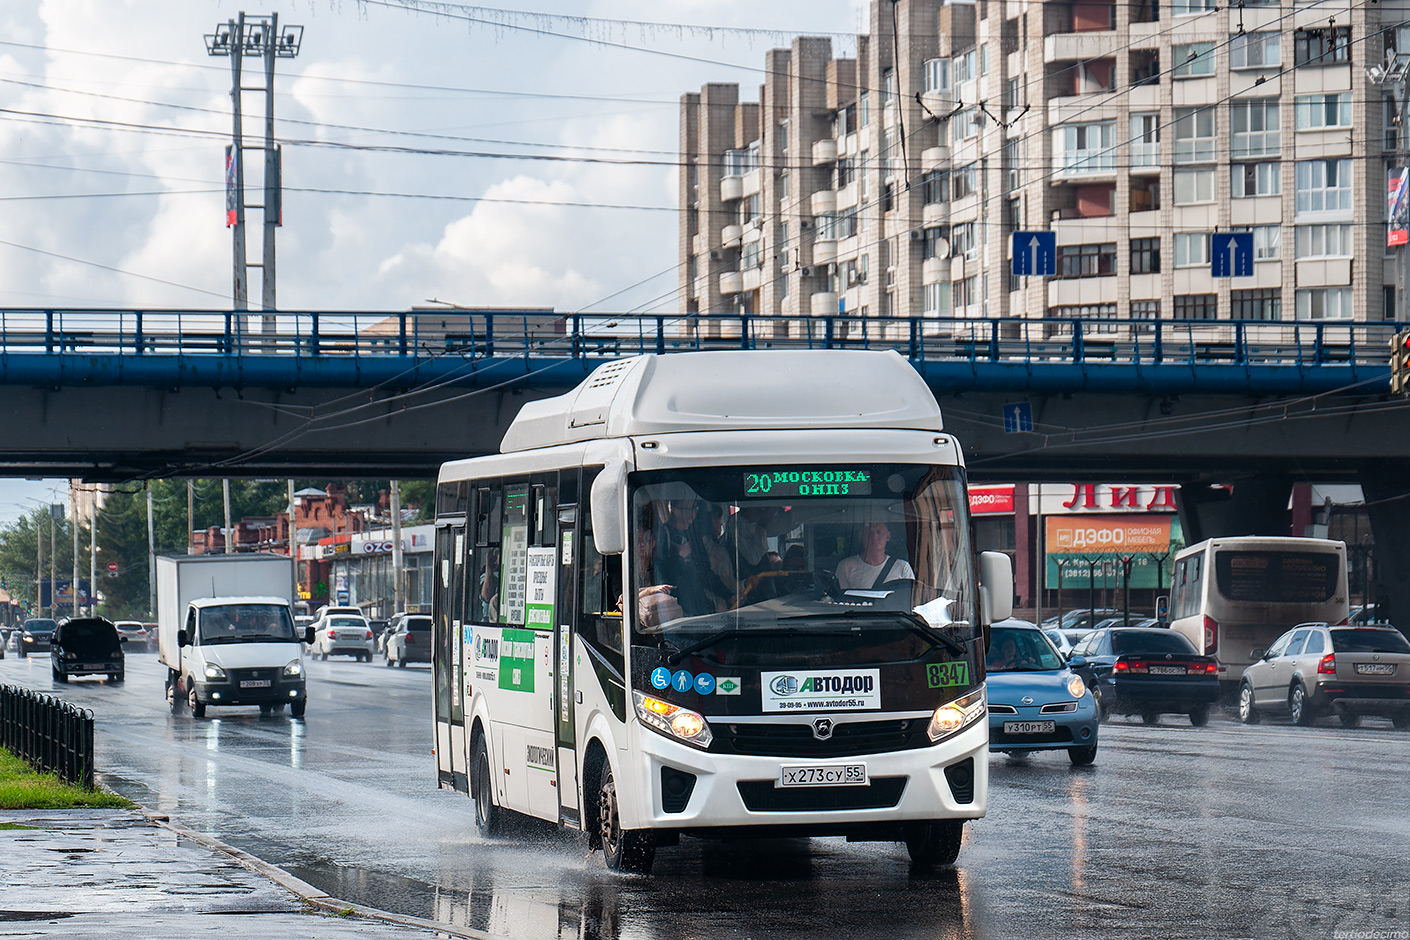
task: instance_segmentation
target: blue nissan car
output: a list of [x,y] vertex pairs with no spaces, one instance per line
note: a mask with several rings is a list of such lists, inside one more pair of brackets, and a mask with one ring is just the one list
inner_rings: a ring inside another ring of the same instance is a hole
[[1011,619],[993,624],[989,651],[986,658],[990,751],[1016,753],[1044,750],[1066,750],[1073,766],[1089,765],[1095,760],[1098,743],[1098,714],[1096,704],[1083,679],[1070,669],[1068,663],[1041,630],[1023,621]]

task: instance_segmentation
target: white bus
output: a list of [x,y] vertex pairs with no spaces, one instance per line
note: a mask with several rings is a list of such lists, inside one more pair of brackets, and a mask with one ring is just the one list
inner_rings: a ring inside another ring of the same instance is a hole
[[444,464],[437,489],[434,702],[439,786],[470,794],[481,834],[494,835],[512,812],[582,829],[613,869],[647,871],[658,847],[688,836],[843,835],[855,840],[904,841],[916,862],[951,864],[959,852],[963,822],[986,813],[988,737],[983,669],[987,623],[1010,614],[1013,576],[1007,555],[972,553],[961,449],[943,429],[935,398],[913,368],[893,351],[725,352],[640,356],[604,364],[566,396],[525,404],[504,438],[500,454]]
[[1176,556],[1170,600],[1170,626],[1190,639],[1200,652],[1217,658],[1222,692],[1231,695],[1237,689],[1243,669],[1253,662],[1252,650],[1264,648],[1289,628],[1303,622],[1343,623],[1349,615],[1345,543],[1338,541],[1311,538],[1250,536],[1211,539],[1186,548]]

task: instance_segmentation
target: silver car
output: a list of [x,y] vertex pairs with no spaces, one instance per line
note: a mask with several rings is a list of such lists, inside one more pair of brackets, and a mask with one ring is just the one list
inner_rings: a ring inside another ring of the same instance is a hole
[[1246,723],[1257,723],[1264,712],[1288,713],[1296,724],[1309,725],[1322,715],[1336,714],[1345,727],[1355,727],[1363,714],[1389,717],[1397,728],[1410,728],[1410,643],[1400,631],[1390,626],[1330,626],[1324,623],[1303,623],[1284,633],[1266,650],[1252,650],[1256,661],[1243,671],[1238,702],[1239,716]]
[[367,619],[359,614],[336,613],[323,618],[315,625],[316,631],[310,654],[324,661],[331,655],[352,655],[356,660],[371,662],[374,648],[374,634]]

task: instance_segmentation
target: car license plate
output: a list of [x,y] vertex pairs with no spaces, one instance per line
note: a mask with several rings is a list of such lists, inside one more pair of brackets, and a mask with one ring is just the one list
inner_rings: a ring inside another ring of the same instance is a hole
[[1004,734],[1034,734],[1051,733],[1055,731],[1056,723],[1053,719],[1042,721],[1014,721],[1004,722],[1003,728]]
[[1361,663],[1355,665],[1355,669],[1358,674],[1367,675],[1394,675],[1397,667],[1393,664]]
[[271,684],[271,680],[243,680],[239,683],[241,688],[268,688]]
[[1170,666],[1150,665],[1148,673],[1156,675],[1178,675],[1182,676],[1187,674],[1187,669],[1183,666]]
[[846,786],[864,786],[869,784],[866,764],[862,763],[839,765],[788,765],[781,768],[780,776],[777,786],[782,787]]

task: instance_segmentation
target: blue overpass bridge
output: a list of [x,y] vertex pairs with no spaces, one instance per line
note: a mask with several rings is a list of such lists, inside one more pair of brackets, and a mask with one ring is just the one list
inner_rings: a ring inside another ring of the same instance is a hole
[[565,391],[603,361],[629,355],[718,349],[817,348],[895,349],[911,361],[938,396],[949,428],[963,440],[976,479],[1128,479],[1221,481],[1248,475],[1297,472],[1319,480],[1356,479],[1367,464],[1410,458],[1405,428],[1409,404],[1388,394],[1389,345],[1396,323],[1059,319],[682,317],[653,315],[566,315],[547,310],[464,310],[389,312],[13,309],[0,311],[0,380],[8,407],[0,429],[0,473],[124,480],[147,475],[430,475],[443,460],[493,451],[522,401]]

